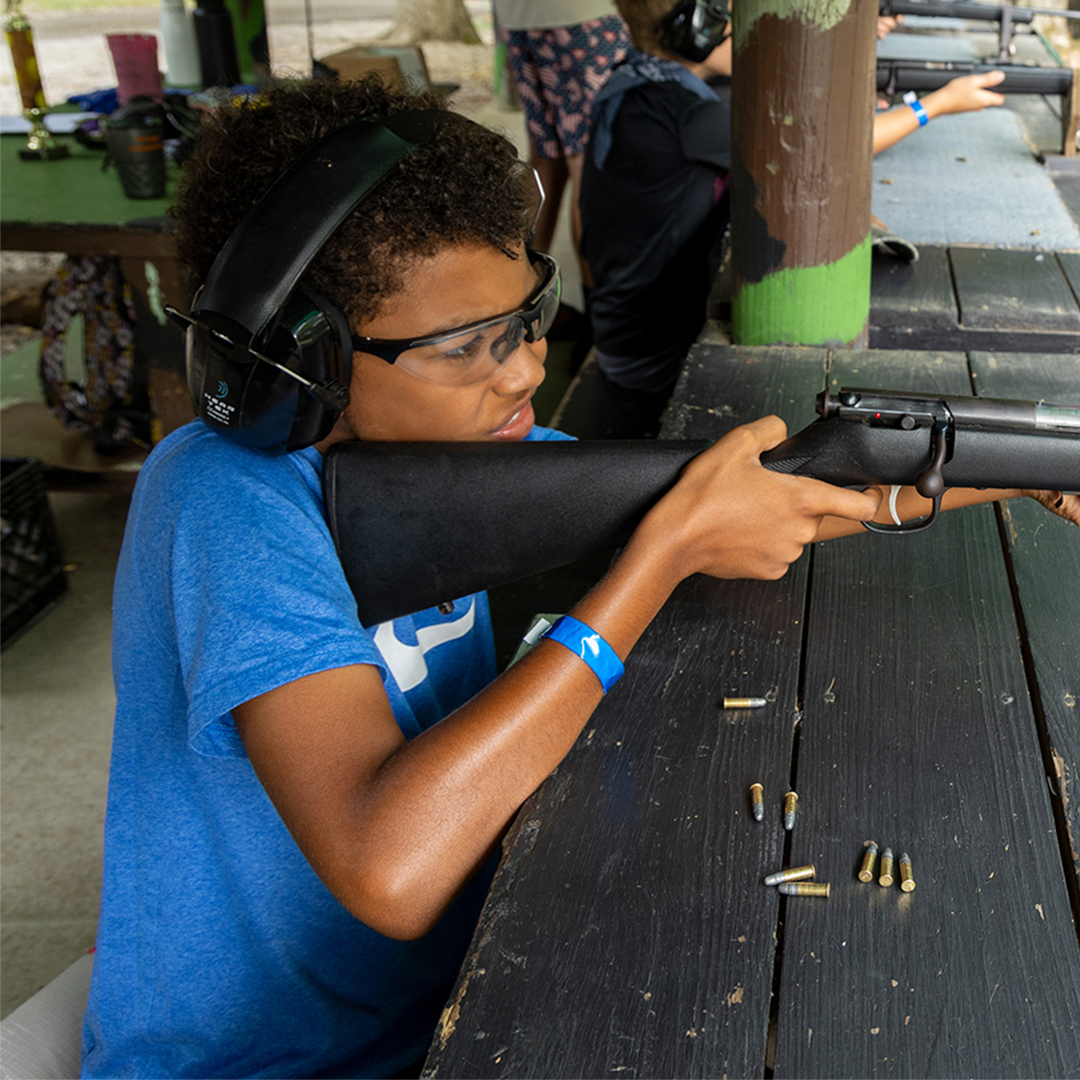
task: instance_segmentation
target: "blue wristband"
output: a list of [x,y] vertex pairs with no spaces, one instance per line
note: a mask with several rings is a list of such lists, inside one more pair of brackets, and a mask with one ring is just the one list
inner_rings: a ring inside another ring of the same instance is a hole
[[910,91],[905,94],[903,99],[905,103],[909,105],[915,114],[920,127],[924,126],[928,123],[929,118],[925,108],[916,96],[914,91]]
[[570,616],[561,616],[543,636],[559,643],[574,653],[589,666],[599,680],[605,694],[617,683],[624,673],[624,665],[610,645],[596,632],[580,621]]

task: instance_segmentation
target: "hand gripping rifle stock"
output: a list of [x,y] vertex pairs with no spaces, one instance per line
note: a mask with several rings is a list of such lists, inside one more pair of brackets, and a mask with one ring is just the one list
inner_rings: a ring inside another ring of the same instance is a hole
[[[368,626],[545,571],[624,544],[648,509],[672,487],[686,464],[709,445],[706,441],[635,441],[514,443],[338,443],[325,454],[322,486],[330,528],[362,622]],[[843,389],[835,399],[825,391],[818,397],[819,420],[761,456],[770,470],[815,477],[844,486],[914,484],[936,503],[932,514],[901,531],[927,527],[934,520],[941,491],[948,486],[1009,487],[1080,490],[1080,409],[1037,403]]]

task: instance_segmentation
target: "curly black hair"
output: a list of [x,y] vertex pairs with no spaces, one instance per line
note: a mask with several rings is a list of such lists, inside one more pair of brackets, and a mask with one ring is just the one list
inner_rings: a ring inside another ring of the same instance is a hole
[[[344,312],[354,326],[374,316],[386,298],[402,289],[407,262],[458,244],[489,244],[509,253],[527,241],[531,223],[528,190],[514,145],[502,135],[456,115],[454,122],[443,123],[429,140],[408,155],[344,222],[307,269],[305,279]],[[206,277],[213,261],[246,212],[288,167],[325,135],[360,118],[378,118],[413,109],[445,109],[437,95],[404,93],[389,88],[374,74],[351,83],[324,80],[277,86],[257,100],[220,109],[204,123],[193,152],[184,167],[174,216],[179,259],[186,265],[192,294]]]

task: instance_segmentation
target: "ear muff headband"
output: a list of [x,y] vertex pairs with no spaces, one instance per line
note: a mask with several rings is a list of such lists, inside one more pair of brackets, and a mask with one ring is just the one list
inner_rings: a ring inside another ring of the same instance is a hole
[[187,326],[187,379],[196,414],[217,432],[272,454],[294,451],[324,439],[347,404],[352,352],[349,327],[342,313],[300,280],[307,267],[351,212],[419,145],[426,142],[453,113],[412,110],[381,119],[357,121],[327,135],[284,173],[243,218],[215,260],[194,303],[191,317],[169,312]]
[[661,19],[661,46],[694,63],[702,62],[728,37],[730,18],[724,0],[681,0]]
[[432,135],[446,114],[433,111],[404,112],[378,121],[361,120],[333,132],[284,173],[246,215],[214,261],[192,314],[211,312],[222,315],[246,331],[245,345],[268,326],[310,263],[354,208],[377,187],[403,158]]

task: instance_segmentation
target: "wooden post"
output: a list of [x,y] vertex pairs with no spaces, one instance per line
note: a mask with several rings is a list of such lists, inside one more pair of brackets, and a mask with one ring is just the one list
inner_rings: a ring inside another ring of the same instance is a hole
[[866,347],[871,267],[870,220],[877,4],[860,0],[739,0],[733,5],[734,31],[733,101],[732,250],[734,272],[733,331],[736,343],[751,345],[784,344]]

